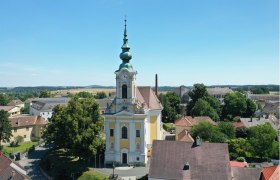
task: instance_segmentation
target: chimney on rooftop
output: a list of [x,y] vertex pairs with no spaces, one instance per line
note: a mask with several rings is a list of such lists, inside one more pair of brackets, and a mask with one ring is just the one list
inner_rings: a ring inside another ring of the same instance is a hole
[[11,173],[11,177],[15,177],[16,175],[16,171],[13,170]]
[[185,163],[187,164],[184,164],[183,170],[189,170],[190,168],[190,166],[188,162]]
[[158,75],[156,73],[155,78],[155,93],[157,97],[158,95]]
[[200,146],[201,144],[201,140],[199,136],[197,136],[195,140],[195,144],[196,146]]

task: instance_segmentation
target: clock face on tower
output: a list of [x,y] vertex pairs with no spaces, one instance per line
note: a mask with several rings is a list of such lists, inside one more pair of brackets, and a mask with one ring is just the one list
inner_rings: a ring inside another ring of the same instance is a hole
[[128,75],[129,74],[125,73],[122,75],[122,79],[127,80],[128,79]]

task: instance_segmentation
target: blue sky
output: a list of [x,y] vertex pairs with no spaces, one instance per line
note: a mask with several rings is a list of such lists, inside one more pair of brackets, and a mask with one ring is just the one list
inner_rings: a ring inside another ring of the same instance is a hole
[[279,7],[278,0],[146,0],[85,0],[81,1],[57,0],[11,0],[7,1],[0,1],[0,86],[78,85],[115,85],[115,77],[114,72],[121,62],[119,58],[122,42],[124,25],[123,18],[127,14],[129,43],[133,57],[131,62],[138,72],[137,79],[137,85],[154,85],[154,76],[157,72],[159,76],[159,85],[192,85],[196,83],[203,83],[207,85],[238,84],[279,84]]

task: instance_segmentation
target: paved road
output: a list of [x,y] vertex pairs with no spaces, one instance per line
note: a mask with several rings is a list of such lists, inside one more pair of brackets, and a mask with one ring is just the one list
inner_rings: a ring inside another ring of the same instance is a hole
[[51,146],[49,145],[41,144],[41,145],[36,147],[34,151],[23,157],[22,158],[20,161],[18,161],[20,165],[24,167],[27,171],[28,177],[29,175],[32,180],[46,180],[46,179],[42,174],[40,170],[40,161],[41,159],[46,153]]
[[[150,159],[149,157],[146,167],[120,167],[115,168],[114,173],[117,174],[118,174],[118,176],[123,178],[125,177],[135,177],[140,178],[148,174],[149,173]],[[98,171],[109,176],[110,175],[113,173],[113,169],[111,168],[94,168]],[[130,178],[126,178],[128,179]]]

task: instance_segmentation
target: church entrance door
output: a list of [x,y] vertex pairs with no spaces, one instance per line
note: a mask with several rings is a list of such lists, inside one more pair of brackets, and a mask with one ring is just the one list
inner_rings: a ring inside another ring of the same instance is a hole
[[122,153],[122,164],[127,164],[127,153]]

